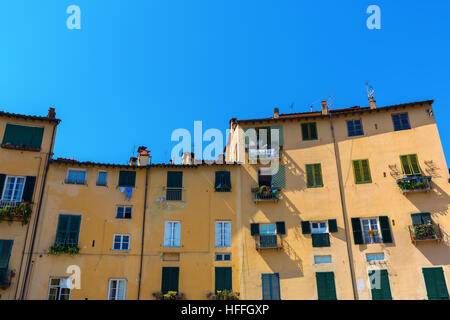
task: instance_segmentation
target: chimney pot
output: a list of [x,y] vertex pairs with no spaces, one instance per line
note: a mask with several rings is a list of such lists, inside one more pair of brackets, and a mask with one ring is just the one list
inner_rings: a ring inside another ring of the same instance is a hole
[[273,118],[279,118],[279,108],[274,108],[274,113]]
[[130,157],[130,160],[129,165],[132,166],[136,166],[137,158],[135,157]]
[[47,118],[51,119],[55,119],[56,115],[55,108],[50,107],[48,113]]
[[138,161],[137,165],[140,166],[147,166],[151,160],[150,154],[150,150],[145,150],[148,149],[144,146],[140,146],[138,149]]
[[369,101],[370,109],[376,109],[376,102],[373,97],[369,97]]
[[320,102],[322,103],[322,115],[327,115],[328,113],[328,109],[327,102],[325,101]]
[[194,164],[194,157],[195,157],[193,152],[183,152],[182,157],[182,165],[190,165]]

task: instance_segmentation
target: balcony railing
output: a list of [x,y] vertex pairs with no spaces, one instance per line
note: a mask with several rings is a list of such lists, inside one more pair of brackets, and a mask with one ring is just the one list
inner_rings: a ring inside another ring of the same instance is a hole
[[329,233],[313,233],[312,235],[311,233],[312,242],[312,246],[315,247],[329,247],[330,245],[330,240]]
[[14,274],[15,273],[11,270],[5,269],[0,269],[0,288],[3,289],[9,288],[11,284],[11,280]]
[[256,249],[260,250],[261,249],[278,249],[282,248],[282,243],[280,235],[274,234],[276,235],[260,235],[255,237],[256,245]]
[[422,241],[441,241],[442,237],[442,235],[439,224],[430,223],[432,224],[415,225],[409,226],[409,230],[411,239],[413,243],[419,242]]
[[12,201],[0,200],[0,221],[5,219],[11,221],[22,221],[22,224],[27,224],[31,215],[32,211],[32,203],[20,201]]
[[181,201],[182,199],[182,188],[166,188],[166,200],[169,201]]
[[397,179],[397,183],[399,187],[402,191],[404,193],[418,192],[422,192],[431,190],[431,176],[406,176],[406,177],[399,179]]
[[12,201],[0,200],[0,208],[4,208],[6,207],[10,208],[14,208],[18,206],[21,202],[19,201]]
[[253,187],[251,190],[254,194],[253,198],[255,202],[264,201],[277,201],[279,200],[280,190],[279,188],[266,186],[260,186],[262,187],[256,186],[258,187]]

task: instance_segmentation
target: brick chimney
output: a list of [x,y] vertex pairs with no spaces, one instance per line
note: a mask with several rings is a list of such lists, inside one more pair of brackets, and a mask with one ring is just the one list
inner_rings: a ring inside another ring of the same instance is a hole
[[148,149],[144,146],[140,146],[139,148],[138,146],[138,160],[137,165],[140,166],[147,166],[151,160],[150,154],[150,150],[146,150]]
[[279,108],[274,108],[274,113],[273,118],[279,118]]
[[182,155],[182,165],[190,165],[194,164],[194,153],[192,152],[183,152]]
[[130,157],[130,160],[129,165],[132,166],[136,166],[137,158],[135,157]]
[[47,118],[51,119],[55,119],[56,115],[55,108],[50,107],[48,113]]
[[376,109],[376,102],[373,97],[369,97],[369,101],[370,109]]
[[323,101],[321,102],[322,106],[322,115],[328,115],[328,109],[327,102],[325,101]]

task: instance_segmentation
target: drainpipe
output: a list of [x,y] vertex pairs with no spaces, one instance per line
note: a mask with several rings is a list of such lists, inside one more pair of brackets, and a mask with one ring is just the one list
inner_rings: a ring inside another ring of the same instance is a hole
[[26,269],[24,275],[24,282],[22,287],[22,291],[20,295],[20,300],[23,300],[25,297],[25,293],[27,289],[28,280],[30,275],[30,269],[31,263],[36,237],[37,230],[42,204],[43,197],[49,166],[52,155],[53,145],[57,124],[56,122],[53,129],[51,142],[44,173],[42,185],[40,194],[39,198],[38,209],[37,207],[36,217],[32,232],[32,236],[30,248],[28,257],[26,265]]
[[138,288],[138,293],[137,300],[140,300],[141,283],[142,277],[143,253],[144,255],[145,226],[146,205],[147,204],[148,184],[148,175],[150,166],[148,164],[146,167],[145,192],[144,203],[143,215],[142,230],[142,241],[141,245],[140,264],[139,277]]
[[341,164],[340,159],[339,147],[337,142],[335,138],[334,129],[333,125],[331,112],[328,112],[330,122],[330,126],[334,147],[337,169],[339,184],[340,198],[344,223],[345,232],[349,263],[350,271],[351,275],[353,292],[354,300],[359,300],[359,299],[353,262],[353,256],[351,240],[351,236],[349,227],[348,218],[345,201],[344,186],[343,181]]

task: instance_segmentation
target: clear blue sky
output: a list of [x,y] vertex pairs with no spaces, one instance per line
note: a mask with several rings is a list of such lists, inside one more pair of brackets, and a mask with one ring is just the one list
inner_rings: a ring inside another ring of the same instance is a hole
[[[152,150],[153,162],[168,162],[173,144],[170,140],[172,130],[178,128],[193,130],[193,120],[203,120],[203,129],[212,128],[226,129],[231,118],[251,118],[272,116],[273,107],[279,107],[282,114],[290,112],[290,103],[295,102],[292,112],[308,111],[311,103],[333,96],[335,107],[368,106],[365,84],[369,80],[376,90],[375,97],[379,106],[429,99],[435,99],[434,110],[448,164],[450,159],[449,103],[450,99],[450,2],[445,0],[425,1],[358,1],[170,0],[3,0],[0,5],[0,110],[16,113],[46,115],[49,106],[54,106],[61,121],[55,147],[55,157],[73,157],[82,161],[125,163],[140,144]],[[69,30],[66,26],[66,7],[76,3],[81,9],[81,30]],[[381,30],[369,30],[366,26],[366,7],[376,3],[381,9]]]

